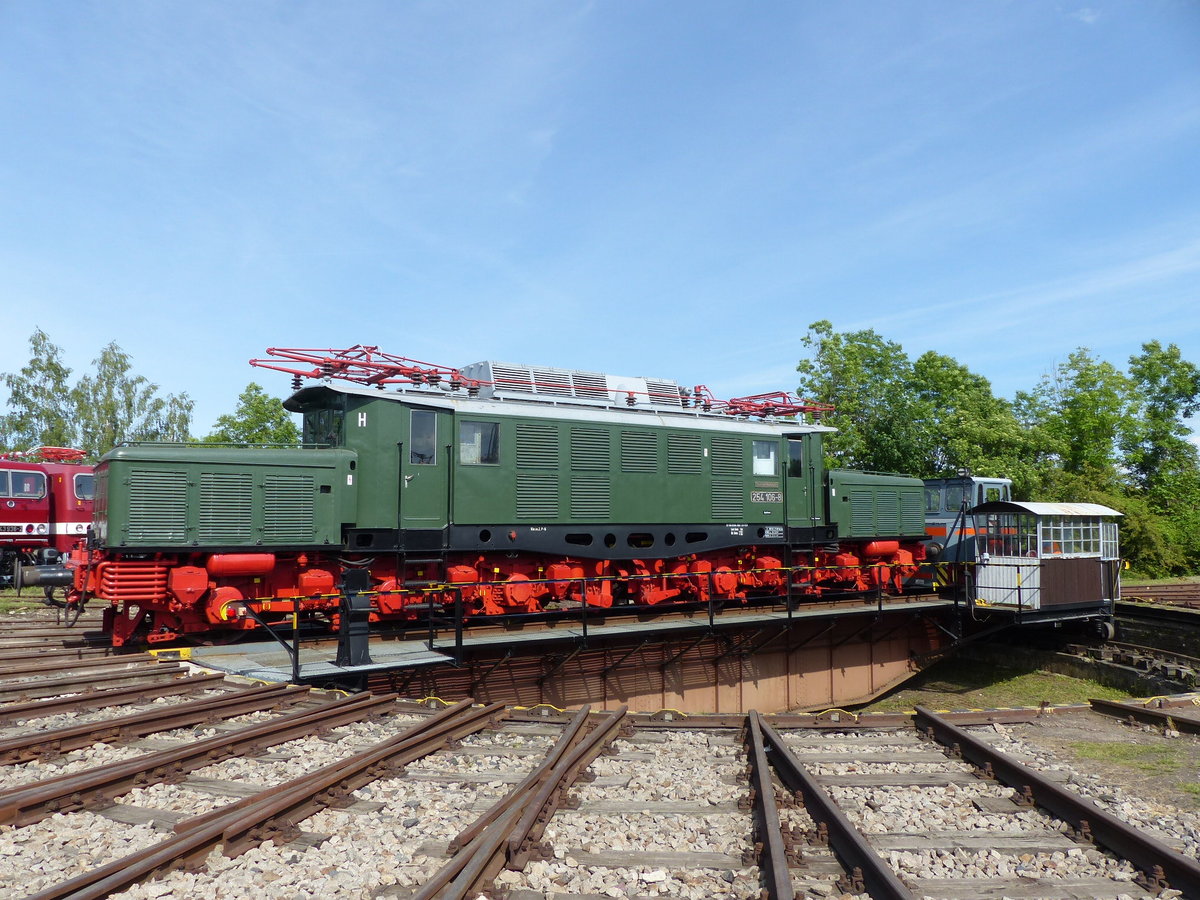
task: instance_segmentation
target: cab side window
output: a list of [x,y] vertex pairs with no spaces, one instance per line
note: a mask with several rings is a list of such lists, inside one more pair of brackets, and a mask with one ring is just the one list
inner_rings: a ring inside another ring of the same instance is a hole
[[753,448],[753,475],[760,476],[773,476],[778,474],[776,461],[778,448],[776,442],[756,440],[752,442]]
[[437,418],[435,413],[429,411],[413,410],[411,414],[410,443],[410,463],[414,465],[436,465],[436,442]]
[[0,471],[0,497],[10,497],[9,482],[9,473],[6,471]]
[[499,423],[491,422],[461,421],[459,431],[459,460],[462,465],[482,465],[499,463]]
[[796,439],[788,439],[788,477],[802,477],[804,474],[803,459],[803,441]]
[[38,499],[45,495],[46,488],[45,475],[37,472],[12,471],[9,473],[10,479],[10,496],[15,498]]
[[94,500],[94,475],[90,474],[76,474],[74,477],[74,492],[76,499],[83,500]]

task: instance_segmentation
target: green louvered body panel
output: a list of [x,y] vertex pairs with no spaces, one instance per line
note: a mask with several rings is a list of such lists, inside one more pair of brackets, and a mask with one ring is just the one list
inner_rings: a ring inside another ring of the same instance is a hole
[[256,549],[341,545],[344,526],[354,523],[356,511],[355,454],[345,450],[291,450],[222,448],[199,445],[145,445],[116,448],[103,458],[95,471],[106,502],[95,522],[96,536],[105,546],[132,549],[201,548]]
[[838,525],[838,534],[842,537],[886,537],[919,536],[924,534],[923,496],[924,486],[921,480],[898,475],[883,475],[844,470],[829,470],[829,518]]
[[199,539],[206,545],[216,542],[226,543],[233,541],[249,544],[254,541],[253,478],[249,473],[225,473],[201,472],[200,477],[198,524]]
[[134,470],[128,476],[127,489],[131,502],[128,518],[128,533],[131,541],[150,544],[183,542],[187,535],[187,516],[188,472],[168,469],[164,470]]

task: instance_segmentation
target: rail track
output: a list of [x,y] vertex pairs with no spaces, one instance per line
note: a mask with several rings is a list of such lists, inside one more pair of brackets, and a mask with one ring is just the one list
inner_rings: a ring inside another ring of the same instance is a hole
[[1171,583],[1130,586],[1123,585],[1121,589],[1122,600],[1152,602],[1192,608],[1200,608],[1200,582],[1192,583]]
[[[1089,796],[1041,764],[1020,762],[1025,749],[1005,735],[1004,723],[1028,722],[1052,712],[1025,710],[859,716],[838,711],[809,716],[684,716],[479,706],[466,701],[437,710],[387,694],[344,695],[291,686],[238,683],[147,657],[49,641],[0,652],[0,896],[50,898],[203,896],[262,900],[336,896],[382,898],[661,896],[707,898],[834,896],[968,900],[997,897],[1122,898],[1200,896],[1200,816],[1171,823],[1129,816],[1121,804]],[[1099,713],[1189,739],[1200,730],[1200,707],[1187,698],[1142,704],[1092,702]]]
[[0,706],[0,786],[0,894],[49,898],[200,896],[221,897],[507,897],[526,900],[564,892],[571,896],[783,897],[868,894],[872,897],[1149,897],[1167,886],[1200,896],[1200,866],[1190,859],[994,749],[964,723],[1029,720],[1037,711],[862,718],[835,712],[820,716],[681,717],[581,710],[569,715],[460,703],[435,712],[391,695],[329,695],[296,687],[235,685],[211,678],[176,674],[159,696],[143,689],[104,709],[84,692],[78,709],[66,710],[71,697]]

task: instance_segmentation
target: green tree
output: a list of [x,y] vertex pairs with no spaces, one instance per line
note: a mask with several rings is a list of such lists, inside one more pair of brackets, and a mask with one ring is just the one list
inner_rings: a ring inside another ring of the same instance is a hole
[[[1031,392],[1019,392],[1016,401],[1018,415],[1028,427],[1038,430],[1045,453],[1039,464],[1043,470],[1055,465],[1067,473],[1091,478],[1104,490],[1117,491],[1124,481],[1119,466],[1118,448],[1127,440],[1135,422],[1130,380],[1109,362],[1096,360],[1086,348],[1078,348]],[[1074,498],[1046,496],[1045,500],[1068,500]]]
[[1019,423],[1009,402],[994,396],[990,382],[950,357],[929,351],[914,363],[910,391],[917,397],[927,416],[927,443],[923,450],[925,461],[917,473],[926,476],[948,476],[965,467],[975,474],[1012,477],[1017,496],[1025,496],[1036,478],[1028,461],[1035,456],[1036,436]]
[[186,394],[159,396],[158,387],[143,376],[133,374],[130,356],[114,343],[108,343],[94,361],[95,372],[81,378],[71,393],[80,426],[80,445],[92,458],[97,458],[118,444],[127,441],[187,441],[193,403]]
[[37,329],[29,339],[30,361],[19,372],[3,374],[3,381],[9,393],[8,402],[9,412],[0,418],[0,448],[23,450],[40,446],[72,446],[76,438],[75,418],[72,409],[68,381],[71,371],[62,363],[62,349],[52,343],[44,331]]
[[1152,495],[1177,485],[1178,479],[1194,476],[1197,471],[1197,454],[1195,446],[1188,440],[1190,431],[1185,421],[1200,409],[1200,369],[1182,359],[1179,348],[1173,343],[1164,348],[1157,340],[1143,344],[1141,353],[1130,358],[1129,374],[1138,404],[1136,423],[1126,436],[1124,447],[1124,461],[1139,488]]
[[1178,559],[1162,561],[1161,573],[1183,574],[1200,568],[1200,455],[1189,439],[1190,433],[1186,420],[1200,410],[1200,369],[1183,359],[1179,348],[1173,343],[1164,348],[1157,340],[1142,345],[1141,353],[1129,358],[1129,376],[1133,385],[1138,414],[1124,444],[1124,464],[1137,491],[1150,511],[1163,517],[1162,526],[1167,535],[1169,546],[1177,551]]
[[267,395],[261,386],[251,382],[239,396],[235,413],[220,416],[216,421],[214,431],[203,440],[207,442],[257,444],[263,443],[290,444],[299,443],[300,432],[279,399]]
[[801,376],[799,394],[813,400],[834,405],[835,411],[822,421],[840,429],[826,440],[826,453],[830,464],[877,471],[918,472],[926,463],[922,449],[927,443],[926,425],[930,413],[925,403],[908,388],[912,382],[912,364],[899,344],[885,340],[872,330],[835,334],[830,322],[822,320],[812,324],[802,342],[811,352],[811,357],[800,362],[797,369]]

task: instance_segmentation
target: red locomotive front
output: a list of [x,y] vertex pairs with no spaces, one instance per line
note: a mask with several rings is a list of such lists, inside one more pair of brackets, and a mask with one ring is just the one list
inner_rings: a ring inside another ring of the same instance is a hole
[[85,536],[92,517],[94,489],[93,467],[79,463],[84,455],[81,451],[62,448],[41,448],[33,451],[0,456],[0,585],[12,584],[16,565],[53,564]]

